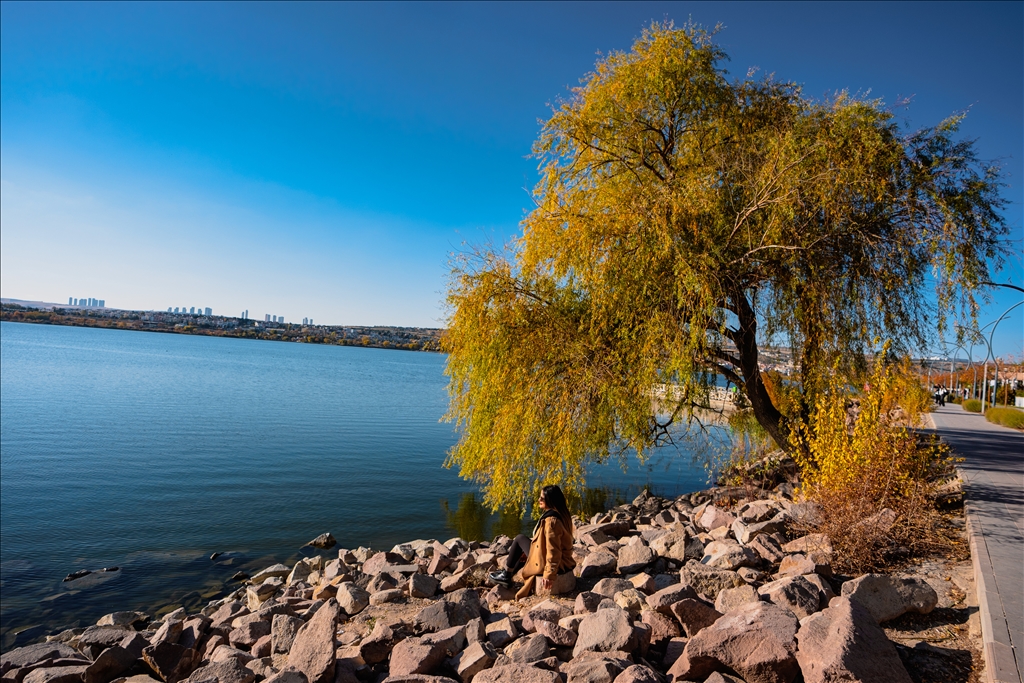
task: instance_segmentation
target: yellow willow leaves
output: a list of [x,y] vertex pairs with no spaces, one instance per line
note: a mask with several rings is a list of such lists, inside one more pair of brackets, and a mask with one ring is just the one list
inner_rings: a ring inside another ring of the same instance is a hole
[[[976,310],[972,292],[1001,252],[1002,222],[998,175],[975,160],[971,143],[953,141],[957,120],[905,136],[883,103],[842,93],[823,101],[810,100],[794,85],[769,78],[730,80],[719,64],[726,56],[700,27],[653,24],[629,50],[604,57],[566,101],[558,103],[534,147],[542,177],[535,190],[536,208],[522,221],[522,236],[503,250],[480,251],[454,262],[446,299],[449,315],[444,343],[451,400],[447,417],[456,423],[460,438],[447,463],[483,485],[490,505],[523,505],[546,483],[582,487],[585,468],[634,450],[643,458],[656,444],[667,416],[653,415],[650,394],[656,384],[675,384],[682,399],[666,408],[678,420],[691,415],[691,400],[724,375],[745,393],[754,416],[777,443],[788,444],[788,419],[808,413],[831,372],[854,377],[875,337],[892,338],[898,351],[918,343],[947,309],[961,316]],[[791,377],[766,385],[760,375],[760,348],[767,343],[789,347],[795,366]],[[939,294],[937,308],[924,292],[932,274]]]

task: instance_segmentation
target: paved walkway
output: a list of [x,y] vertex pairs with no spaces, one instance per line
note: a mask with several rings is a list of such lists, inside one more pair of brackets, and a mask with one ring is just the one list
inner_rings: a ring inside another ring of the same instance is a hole
[[1024,664],[1024,433],[989,423],[982,415],[964,412],[959,405],[950,404],[936,409],[931,416],[939,434],[964,461],[959,467],[965,484],[965,508],[975,574],[982,627],[986,668],[985,678],[990,681],[1022,683]]

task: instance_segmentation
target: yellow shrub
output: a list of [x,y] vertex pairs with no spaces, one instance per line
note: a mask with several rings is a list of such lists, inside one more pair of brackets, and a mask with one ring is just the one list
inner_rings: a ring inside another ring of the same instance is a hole
[[803,486],[808,494],[834,495],[867,499],[878,505],[910,495],[919,480],[923,478],[934,455],[933,450],[919,448],[915,436],[906,428],[888,423],[887,414],[898,404],[910,415],[916,417],[912,410],[920,411],[916,397],[907,409],[902,393],[916,384],[907,381],[901,366],[889,367],[878,361],[866,381],[866,389],[859,399],[859,411],[852,400],[852,390],[836,375],[813,405],[807,420],[797,422],[794,433],[800,444],[795,455],[802,471]]
[[985,418],[990,422],[1015,429],[1024,429],[1024,412],[1016,408],[1008,407],[992,407],[985,410]]

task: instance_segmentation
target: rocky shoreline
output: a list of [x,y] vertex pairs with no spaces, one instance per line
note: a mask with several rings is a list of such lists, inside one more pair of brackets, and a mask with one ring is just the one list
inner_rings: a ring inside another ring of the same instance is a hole
[[[630,503],[596,515],[576,529],[576,573],[559,577],[550,594],[514,601],[514,591],[486,585],[486,575],[497,567],[511,543],[507,536],[484,542],[418,540],[385,550],[341,549],[301,560],[293,566],[273,565],[252,576],[242,588],[190,615],[181,608],[156,620],[141,612],[112,612],[91,627],[71,629],[0,656],[3,683],[421,683],[668,683],[679,681],[770,683],[845,681],[909,682],[913,680],[884,625],[906,614],[927,615],[941,602],[927,577],[874,574],[846,578],[833,574],[831,541],[821,534],[803,534],[817,514],[814,504],[792,501],[792,482],[783,482],[770,491],[723,486],[669,500],[644,493]],[[325,534],[313,543],[333,549],[334,539]],[[864,523],[886,524],[885,516]]]

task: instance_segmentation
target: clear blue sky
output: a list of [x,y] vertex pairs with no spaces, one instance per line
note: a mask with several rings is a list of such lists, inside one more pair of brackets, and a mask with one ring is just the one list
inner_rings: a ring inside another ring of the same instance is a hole
[[[593,65],[599,51],[626,50],[651,19],[724,25],[719,41],[730,56],[729,71],[742,76],[752,66],[802,84],[811,97],[845,89],[870,92],[888,102],[914,97],[902,114],[910,126],[932,125],[953,112],[971,108],[963,129],[986,158],[1004,161],[1017,259],[999,278],[1020,285],[1024,114],[1024,5],[1017,3],[838,3],[300,4],[89,4],[4,2],[0,11],[0,180],[2,184],[0,287],[3,297],[55,301],[91,296],[123,309],[210,305],[217,313],[311,317],[321,323],[439,325],[448,254],[464,242],[503,241],[517,232],[536,178],[536,161],[526,158],[550,103],[565,95]],[[1000,326],[1000,353],[1020,353],[1023,324],[1020,310]],[[1001,292],[982,315],[985,322],[1020,298]]]

